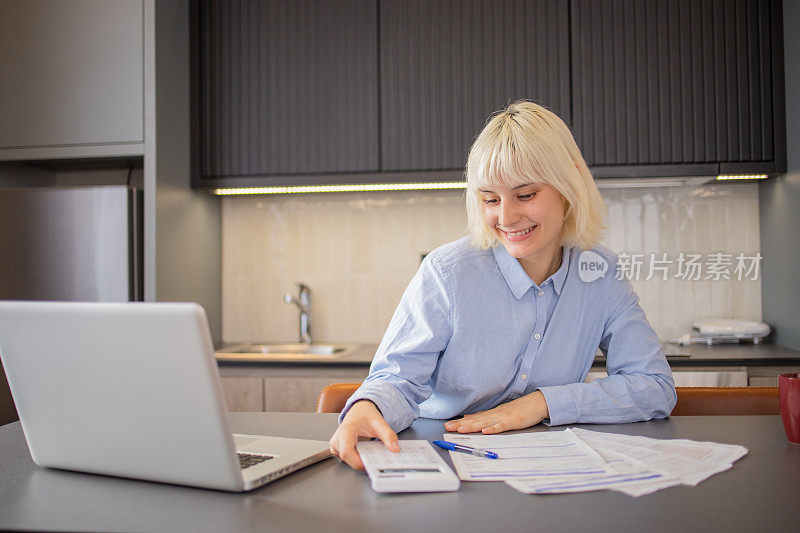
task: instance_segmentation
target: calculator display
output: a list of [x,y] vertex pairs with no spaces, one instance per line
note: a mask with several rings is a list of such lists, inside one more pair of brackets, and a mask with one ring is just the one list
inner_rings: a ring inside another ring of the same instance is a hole
[[437,468],[379,468],[378,471],[380,475],[385,476],[395,475],[418,474],[422,474],[439,473],[442,471]]

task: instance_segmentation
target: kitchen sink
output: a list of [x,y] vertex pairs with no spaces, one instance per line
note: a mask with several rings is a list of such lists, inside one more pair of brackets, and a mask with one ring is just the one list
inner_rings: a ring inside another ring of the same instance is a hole
[[216,350],[217,359],[224,360],[247,361],[270,360],[279,360],[286,359],[290,360],[305,359],[331,359],[340,357],[352,351],[356,345],[336,344],[306,344],[302,343],[290,344],[244,343],[229,345]]

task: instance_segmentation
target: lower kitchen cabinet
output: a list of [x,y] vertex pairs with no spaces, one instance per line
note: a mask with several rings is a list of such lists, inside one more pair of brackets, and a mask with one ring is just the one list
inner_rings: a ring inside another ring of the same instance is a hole
[[264,378],[265,411],[292,412],[315,412],[320,392],[326,386],[332,383],[354,382],[352,378],[344,377],[333,377],[329,378]]
[[221,380],[224,397],[228,411],[237,411],[254,412],[264,411],[264,386],[262,378],[242,378],[222,377]]
[[224,365],[220,367],[221,382],[228,411],[315,412],[319,394],[324,387],[332,383],[362,382],[368,373],[368,366],[329,367]]
[[761,386],[778,387],[778,375],[785,373],[800,373],[800,364],[789,366],[752,366],[748,368],[748,386]]

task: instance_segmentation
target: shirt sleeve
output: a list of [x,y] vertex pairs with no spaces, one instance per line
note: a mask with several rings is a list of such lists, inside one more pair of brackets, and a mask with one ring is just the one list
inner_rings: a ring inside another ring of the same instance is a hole
[[549,386],[539,388],[545,397],[550,415],[550,425],[558,425],[577,423],[620,423],[642,421],[669,416],[676,402],[676,394],[672,374],[656,335],[639,304],[639,299],[628,280],[611,279],[609,283],[607,317],[599,347],[606,356],[608,376],[588,383],[576,383],[560,386]]
[[434,254],[428,254],[404,293],[372,362],[369,375],[361,386],[349,399],[339,417],[340,423],[354,402],[361,400],[370,400],[376,405],[391,428],[397,432],[410,426],[419,415],[419,405],[433,394],[430,381],[441,354],[447,346],[453,331],[451,297],[451,286]]

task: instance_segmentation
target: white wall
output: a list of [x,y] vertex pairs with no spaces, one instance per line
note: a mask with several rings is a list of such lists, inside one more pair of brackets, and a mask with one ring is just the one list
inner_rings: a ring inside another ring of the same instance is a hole
[[[240,340],[295,341],[297,330],[297,309],[282,302],[283,293],[295,292],[294,282],[303,281],[313,289],[314,339],[321,341],[378,342],[398,301],[420,261],[420,254],[465,235],[466,219],[461,191],[431,192],[349,193],[283,196],[229,197],[222,201],[222,245],[223,339],[230,342]],[[720,186],[603,190],[609,210],[608,246],[617,252],[664,254],[673,259],[681,252],[707,254],[717,252],[756,254],[759,250],[758,187],[752,183]],[[662,340],[685,333],[693,320],[713,316],[732,316],[761,319],[761,281],[687,281],[674,279],[674,265],[666,280],[633,281],[648,317]]]

